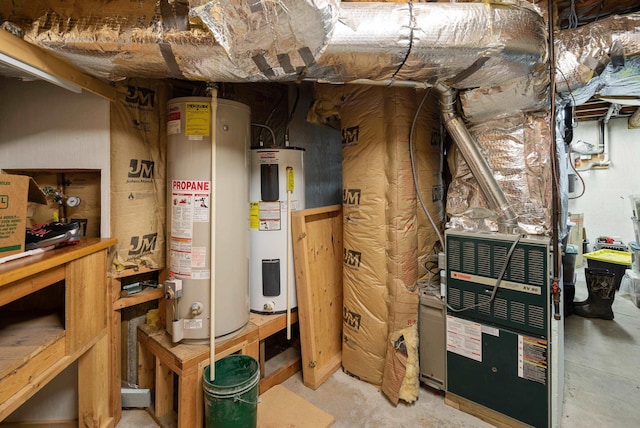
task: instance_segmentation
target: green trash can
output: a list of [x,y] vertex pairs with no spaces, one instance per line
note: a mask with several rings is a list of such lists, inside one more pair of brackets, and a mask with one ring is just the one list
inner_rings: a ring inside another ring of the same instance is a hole
[[232,354],[215,362],[215,380],[210,382],[210,366],[205,367],[203,375],[204,405],[204,412],[207,428],[255,428],[257,424],[258,387],[260,376],[259,364],[255,358],[245,355]]

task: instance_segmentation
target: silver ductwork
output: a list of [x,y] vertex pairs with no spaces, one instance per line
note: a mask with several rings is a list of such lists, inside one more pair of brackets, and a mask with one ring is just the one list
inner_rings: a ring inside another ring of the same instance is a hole
[[385,3],[342,3],[338,22],[326,50],[315,65],[306,70],[305,76],[322,81],[334,82],[371,81],[409,81],[419,83],[434,83],[439,80],[447,82],[456,89],[496,85],[530,73],[547,59],[547,51],[544,22],[539,14],[530,8],[484,3],[411,3],[407,4]]
[[[586,101],[592,96],[616,81],[635,80],[636,84],[635,88],[631,88],[636,95],[640,95],[637,70],[629,73],[628,64],[629,59],[640,53],[640,13],[634,13],[623,16],[612,16],[575,29],[562,30],[555,33],[556,69],[556,90],[567,95],[572,94],[578,105]],[[624,65],[626,72],[617,74]],[[581,93],[582,88],[587,90]]]
[[147,2],[134,4],[127,0],[113,0],[105,5],[103,1],[93,0],[73,1],[49,0],[48,5],[0,4],[0,15],[23,30],[27,41],[47,49],[77,65],[88,73],[110,81],[134,76],[152,78],[179,77],[193,80],[227,82],[316,80],[338,83],[356,81],[389,81],[433,84],[437,80],[443,80],[456,89],[500,84],[530,73],[548,59],[544,20],[534,7],[500,3],[341,3],[337,0],[282,0],[241,2],[226,0],[207,1],[161,0],[152,5]]
[[442,83],[438,83],[433,87],[439,92],[441,111],[444,125],[456,144],[479,186],[483,194],[490,204],[490,208],[498,214],[498,232],[513,234],[518,231],[517,215],[511,206],[495,178],[491,169],[462,120],[456,113],[455,106],[455,95],[454,91]]

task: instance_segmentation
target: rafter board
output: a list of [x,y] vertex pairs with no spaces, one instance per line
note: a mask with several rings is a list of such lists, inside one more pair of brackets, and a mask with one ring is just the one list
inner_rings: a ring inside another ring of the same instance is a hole
[[68,81],[77,85],[88,91],[115,102],[116,94],[115,88],[87,74],[59,59],[47,52],[19,38],[4,30],[0,30],[0,52],[4,54],[40,70]]

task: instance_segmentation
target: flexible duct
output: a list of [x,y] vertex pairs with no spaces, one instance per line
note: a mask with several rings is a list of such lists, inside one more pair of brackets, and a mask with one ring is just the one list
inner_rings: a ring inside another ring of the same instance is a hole
[[493,175],[492,171],[460,117],[456,114],[454,106],[455,102],[454,91],[439,81],[434,87],[439,93],[441,109],[444,124],[447,130],[452,137],[477,181],[484,195],[498,215],[498,224],[499,232],[506,233],[515,233],[518,229],[517,216]]

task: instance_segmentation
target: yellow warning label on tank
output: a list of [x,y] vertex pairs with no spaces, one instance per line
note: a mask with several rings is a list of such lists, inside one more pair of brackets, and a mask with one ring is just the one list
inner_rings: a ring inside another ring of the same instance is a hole
[[260,220],[260,215],[259,202],[250,202],[250,217],[249,215],[250,223],[250,228],[254,229],[258,229],[259,228]]
[[294,190],[294,171],[292,167],[287,167],[287,191],[293,192]]
[[186,108],[185,125],[185,136],[210,136],[210,128],[211,112],[209,103],[197,102],[187,102],[185,108]]

